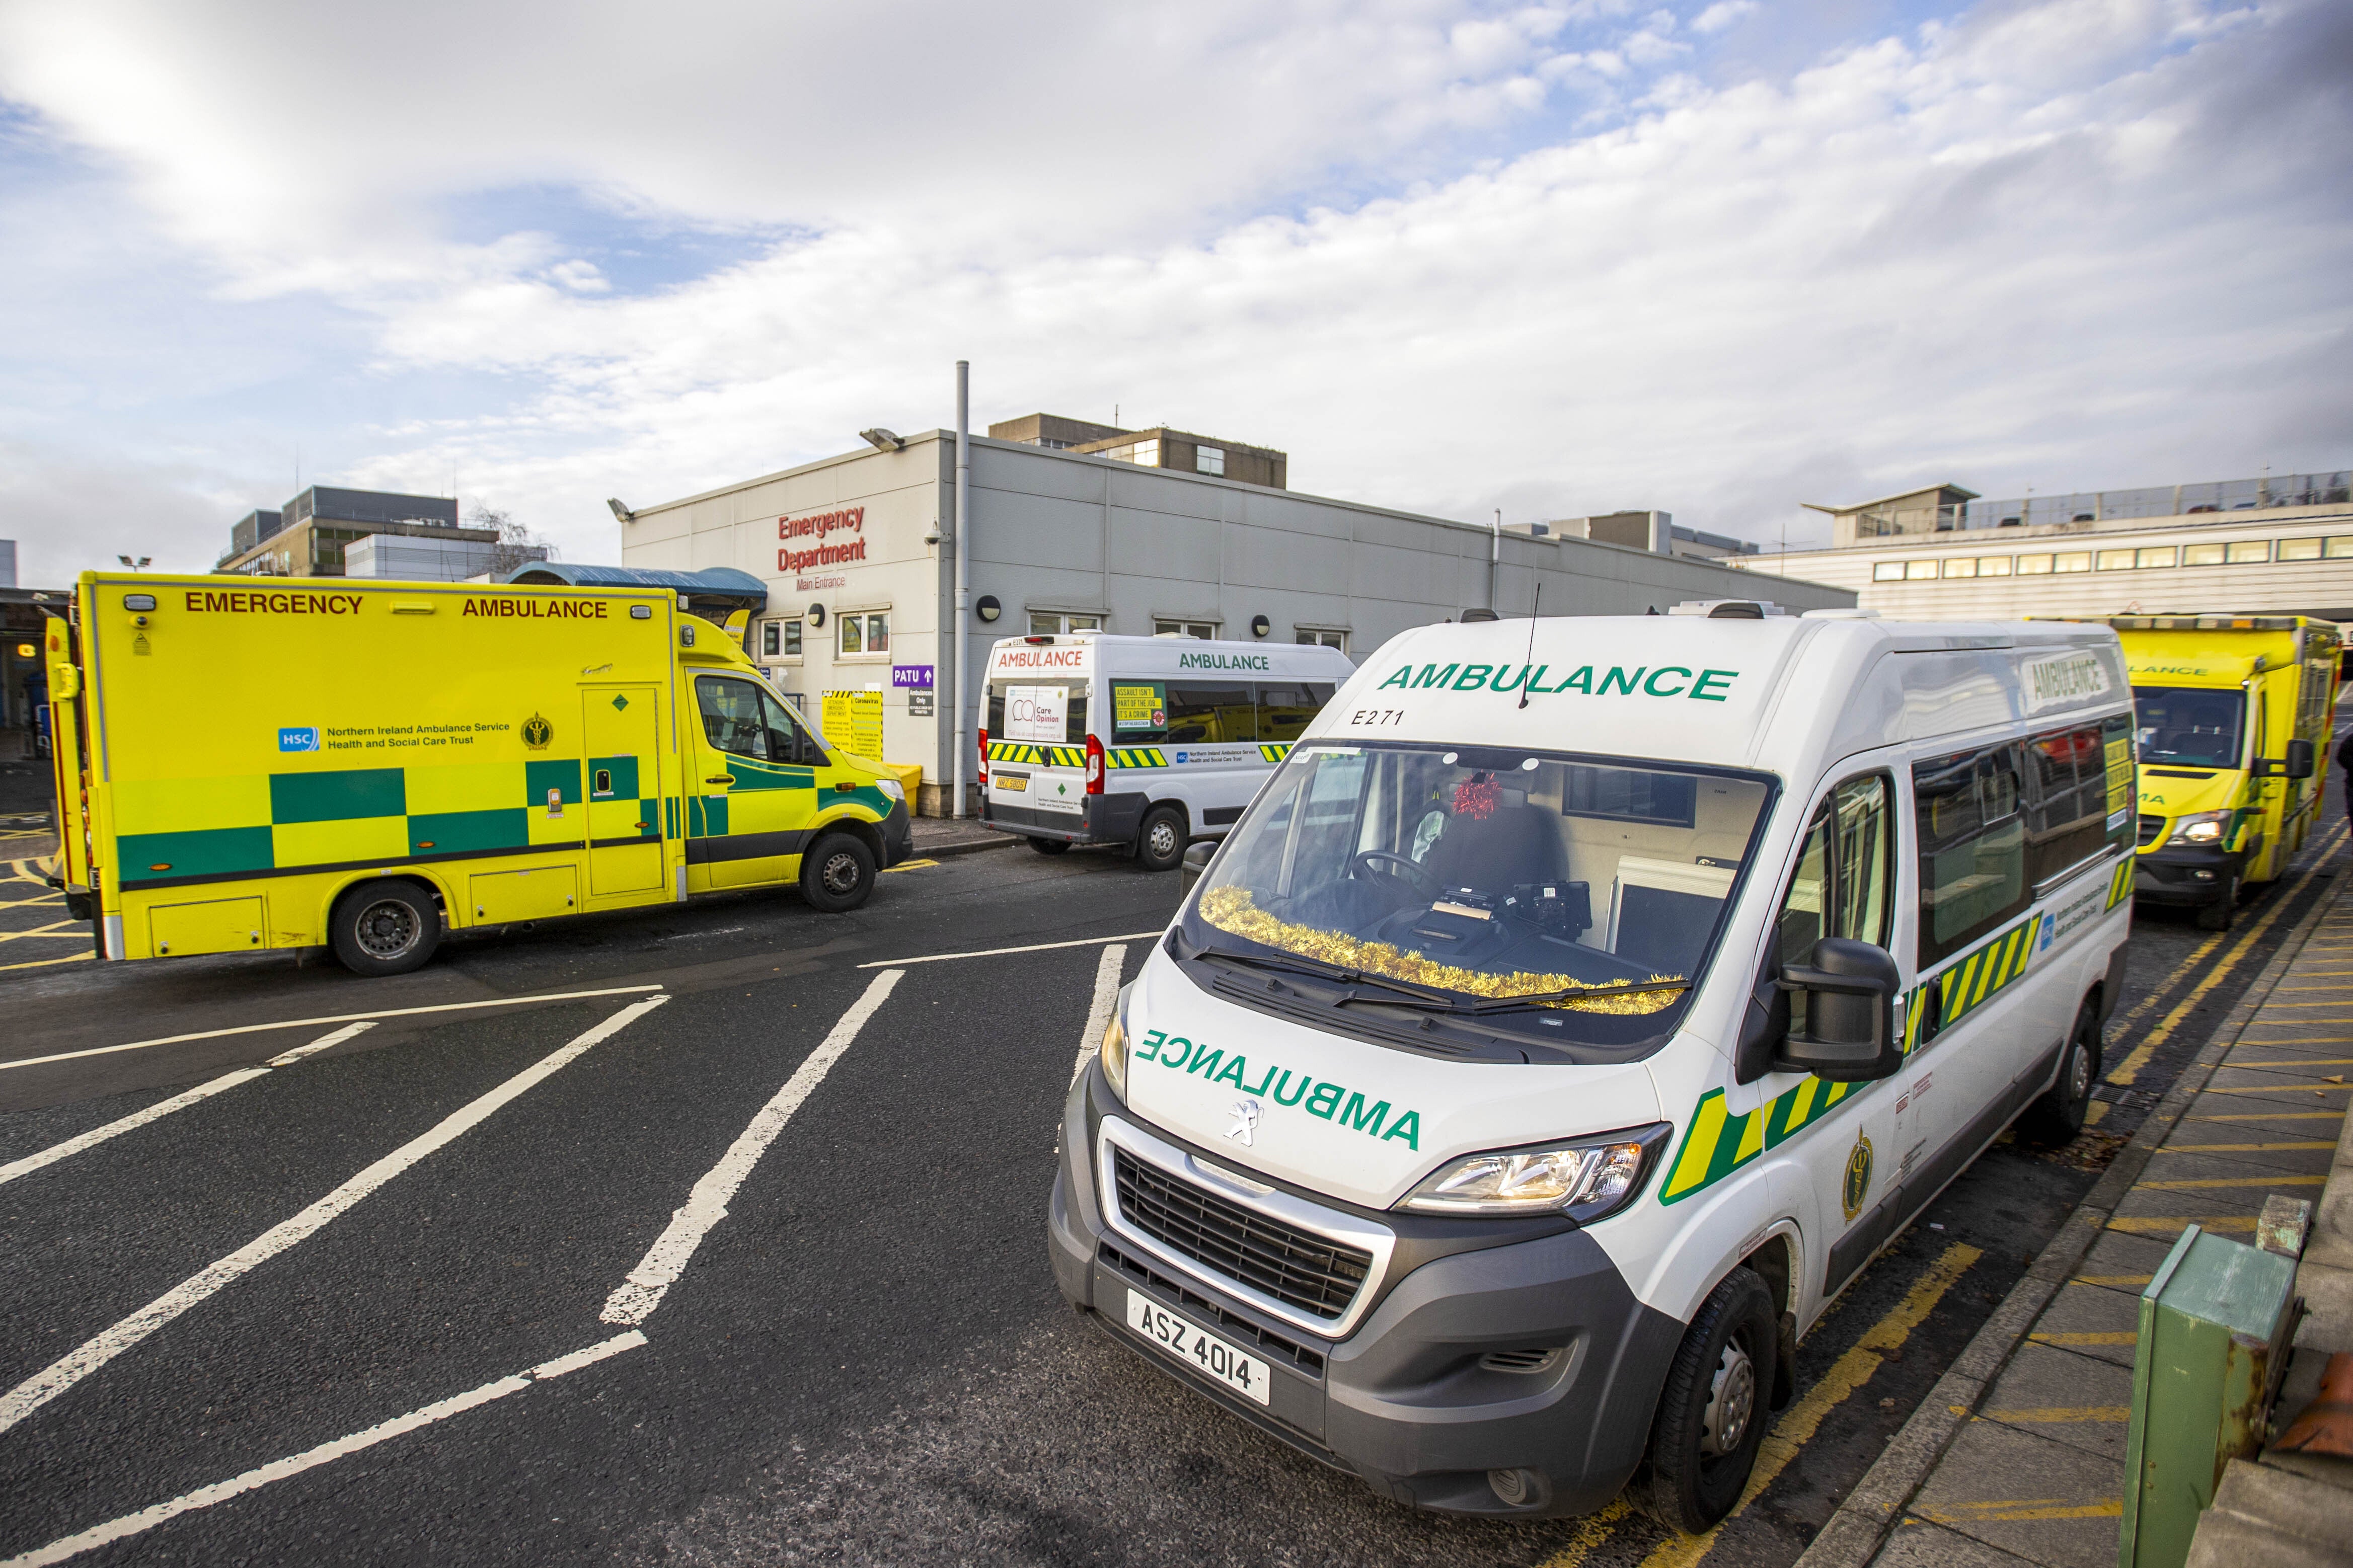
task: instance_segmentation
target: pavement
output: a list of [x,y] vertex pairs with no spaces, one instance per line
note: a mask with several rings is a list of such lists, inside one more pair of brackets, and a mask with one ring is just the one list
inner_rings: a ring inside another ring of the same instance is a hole
[[[0,970],[0,1552],[87,1563],[1248,1563],[1784,1565],[1795,1561],[1905,1430],[2310,907],[2343,853],[2320,844],[2218,937],[2158,912],[2138,917],[2095,1126],[2063,1151],[1998,1143],[1856,1281],[1799,1349],[1797,1403],[1777,1415],[1755,1487],[1732,1521],[1704,1538],[1675,1535],[1615,1504],[1589,1519],[1525,1526],[1409,1513],[1246,1428],[1069,1313],[1048,1275],[1040,1227],[1061,1098],[1103,987],[1134,974],[1178,888],[1112,852],[917,855],[852,916],[818,917],[789,892],[756,891],[453,938],[423,971],[376,982],[290,953]],[[1,884],[0,963],[30,948],[63,913],[37,877],[10,870]]]
[[[2353,1076],[2353,903],[2342,899],[2352,872],[2335,872],[2258,978],[2080,1207],[1802,1558],[1799,1568],[2105,1568],[2117,1561],[2140,1292],[2189,1225],[2252,1244],[2266,1198],[2301,1199],[2321,1210],[2298,1272],[2297,1289],[2317,1310],[2300,1326],[2291,1390],[2314,1387],[2327,1351],[2353,1348],[2353,1182],[2331,1179],[2353,1164],[2353,1130],[2346,1125]],[[2325,1518],[2338,1542],[2311,1556],[2288,1544],[2260,1554],[2275,1564],[2352,1562],[2353,1503],[2345,1461],[2292,1460],[2278,1467],[2237,1465],[2217,1528],[2242,1530],[2216,1563],[2259,1561],[2251,1544],[2265,1516]]]

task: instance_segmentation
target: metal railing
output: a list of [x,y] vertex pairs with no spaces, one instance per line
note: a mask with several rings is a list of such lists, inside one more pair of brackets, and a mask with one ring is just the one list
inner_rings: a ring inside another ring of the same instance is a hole
[[2255,479],[1990,500],[1855,514],[1858,539],[1998,528],[2029,527],[2344,503],[2353,500],[2353,470],[2266,476]]

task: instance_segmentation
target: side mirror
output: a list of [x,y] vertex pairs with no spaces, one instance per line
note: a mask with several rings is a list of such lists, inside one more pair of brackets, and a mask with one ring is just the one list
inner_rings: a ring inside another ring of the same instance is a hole
[[2316,751],[2314,742],[2299,738],[2288,740],[2285,746],[2285,776],[2295,781],[2313,777],[2316,767]]
[[1188,893],[1206,870],[1218,847],[1217,841],[1202,841],[1188,846],[1183,856],[1180,870],[1180,894]]
[[1794,1029],[1783,1039],[1774,1070],[1807,1072],[1835,1081],[1869,1081],[1891,1076],[1901,1067],[1900,1035],[1895,1026],[1894,1001],[1900,988],[1900,973],[1893,957],[1880,947],[1850,939],[1824,938],[1814,946],[1809,964],[1786,966],[1777,983],[1783,992],[1805,994],[1804,1032]]

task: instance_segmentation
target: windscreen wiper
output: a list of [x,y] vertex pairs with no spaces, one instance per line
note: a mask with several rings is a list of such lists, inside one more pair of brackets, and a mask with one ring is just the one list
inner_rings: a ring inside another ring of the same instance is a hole
[[[1424,1004],[1449,1010],[1455,1006],[1455,997],[1442,990],[1340,966],[1299,955],[1271,955],[1245,952],[1220,946],[1205,944],[1194,947],[1194,955],[1259,968],[1285,970],[1327,979],[1352,986],[1370,984],[1392,991],[1407,1000],[1402,1005]],[[1392,998],[1363,998],[1345,994],[1337,1001],[1373,1000],[1398,1005]]]
[[1641,985],[1577,987],[1556,991],[1470,1001],[1462,1005],[1462,1010],[1478,1015],[1549,1004],[1589,1001],[1623,996],[1683,992],[1693,988],[1694,982],[1682,981]]

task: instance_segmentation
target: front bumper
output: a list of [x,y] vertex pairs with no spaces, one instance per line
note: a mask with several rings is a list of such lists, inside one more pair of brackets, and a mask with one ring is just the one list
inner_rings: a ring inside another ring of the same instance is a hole
[[885,868],[899,865],[911,857],[913,849],[912,820],[906,804],[902,800],[894,801],[880,829],[884,850],[883,864]]
[[[1473,1221],[1353,1210],[1307,1192],[1292,1194],[1398,1233],[1387,1269],[1363,1286],[1375,1299],[1345,1339],[1325,1339],[1264,1310],[1208,1271],[1112,1227],[1103,1211],[1094,1155],[1103,1118],[1113,1115],[1171,1145],[1191,1146],[1134,1116],[1113,1097],[1099,1066],[1092,1063],[1071,1090],[1048,1224],[1050,1258],[1062,1295],[1138,1355],[1235,1415],[1402,1503],[1444,1512],[1563,1517],[1599,1510],[1623,1487],[1647,1447],[1652,1413],[1683,1325],[1638,1301],[1600,1246],[1567,1221]],[[1199,1375],[1126,1328],[1125,1294],[1139,1293],[1265,1360],[1271,1368],[1270,1404],[1261,1408]],[[1529,1501],[1508,1507],[1488,1483],[1492,1470],[1530,1471]],[[1536,1371],[1503,1371],[1482,1363],[1491,1352],[1553,1352]]]
[[1075,814],[1012,805],[983,796],[982,821],[1002,831],[1077,844],[1133,844],[1137,837],[1148,798],[1141,793],[1114,794],[1082,796],[1082,810]]
[[2217,903],[2234,887],[2252,851],[2182,846],[2169,846],[2137,855],[2132,890],[2136,899],[2158,905],[2196,908]]

